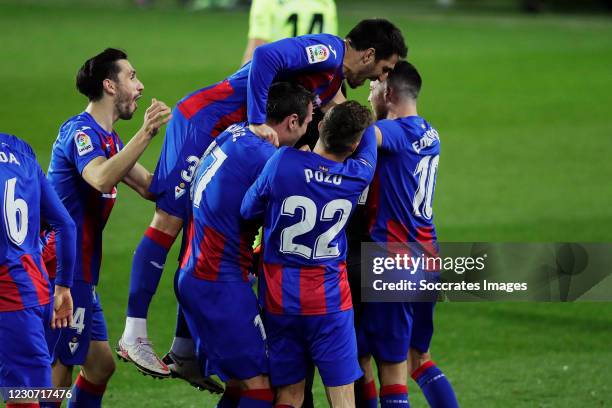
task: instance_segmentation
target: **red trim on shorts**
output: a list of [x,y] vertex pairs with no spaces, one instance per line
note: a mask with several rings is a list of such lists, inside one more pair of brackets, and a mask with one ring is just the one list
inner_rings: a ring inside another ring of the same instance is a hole
[[350,286],[348,280],[346,262],[341,262],[339,266],[340,272],[339,282],[340,290],[340,310],[344,311],[349,310],[353,307]]
[[183,254],[182,255],[181,260],[180,267],[183,268],[187,265],[191,256],[193,250],[192,248],[193,244],[194,230],[194,221],[192,216],[188,222],[186,228],[187,234],[187,238],[186,240],[187,244]]

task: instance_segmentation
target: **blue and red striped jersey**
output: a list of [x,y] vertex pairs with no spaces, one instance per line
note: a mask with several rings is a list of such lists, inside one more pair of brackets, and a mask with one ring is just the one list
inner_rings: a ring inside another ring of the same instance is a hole
[[89,113],[84,112],[69,119],[61,125],[58,136],[53,145],[47,177],[77,226],[77,255],[74,278],[75,281],[84,281],[95,285],[98,283],[102,254],[102,233],[114,205],[118,189],[114,186],[112,192],[107,194],[99,192],[87,183],[81,175],[83,170],[92,159],[99,157],[111,158],[122,149],[123,144],[115,131],[108,133],[99,125]]
[[379,150],[378,162],[375,176],[368,193],[367,209],[370,236],[374,242],[436,242],[436,232],[433,220],[433,203],[440,150],[439,133],[420,116],[412,116],[392,120],[382,120],[375,122],[382,134],[382,145]]
[[192,215],[188,228],[188,245],[181,263],[182,270],[191,273],[198,278],[214,281],[248,281],[248,274],[252,264],[252,246],[258,227],[257,223],[244,220],[240,215],[240,207],[244,196],[276,149],[273,145],[259,138],[249,130],[246,123],[239,123],[231,126],[217,138],[204,155],[196,171],[195,181],[192,188]]
[[368,127],[355,154],[343,163],[332,161],[312,152],[305,152],[290,148],[281,148],[268,162],[262,173],[248,191],[242,203],[241,212],[246,219],[264,218],[263,275],[259,295],[263,307],[269,312],[279,314],[322,315],[350,309],[352,304],[346,269],[346,245],[345,226],[360,196],[372,179],[376,163],[376,139],[373,129]]
[[205,123],[213,116],[217,119],[210,134],[197,135],[206,141],[201,145],[207,145],[231,124],[247,120],[255,124],[265,123],[268,91],[272,83],[280,81],[296,81],[315,94],[316,104],[323,105],[330,101],[340,89],[344,76],[342,71],[345,50],[342,38],[327,34],[315,34],[285,39],[257,47],[253,59],[228,78],[211,86],[200,89],[186,96],[176,106],[185,118],[196,124]]
[[0,134],[0,210],[3,214],[0,218],[0,311],[13,311],[35,306],[48,304],[50,300],[50,285],[48,276],[41,258],[39,235],[41,224],[41,217],[52,226],[58,235],[58,245],[61,252],[58,262],[60,285],[71,287],[74,264],[75,240],[74,224],[42,171],[30,146],[15,136]]

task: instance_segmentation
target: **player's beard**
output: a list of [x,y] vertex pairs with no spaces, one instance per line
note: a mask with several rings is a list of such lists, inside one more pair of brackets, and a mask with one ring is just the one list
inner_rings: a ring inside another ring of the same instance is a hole
[[119,118],[125,120],[130,120],[137,108],[135,100],[128,92],[120,91],[118,94],[116,103],[115,104],[115,109],[117,110]]

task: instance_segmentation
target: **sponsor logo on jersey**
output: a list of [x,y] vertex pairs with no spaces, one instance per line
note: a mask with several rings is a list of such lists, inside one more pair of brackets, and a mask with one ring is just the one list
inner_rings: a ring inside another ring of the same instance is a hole
[[77,151],[80,157],[81,156],[94,150],[94,147],[90,138],[87,134],[79,130],[75,136],[75,142],[77,147]]
[[329,57],[330,53],[329,48],[324,45],[320,44],[306,47],[307,56],[309,64],[313,64],[322,62],[326,61]]

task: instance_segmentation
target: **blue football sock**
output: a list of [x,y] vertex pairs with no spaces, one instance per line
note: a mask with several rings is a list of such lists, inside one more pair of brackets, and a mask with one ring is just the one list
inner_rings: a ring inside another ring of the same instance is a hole
[[243,391],[239,403],[239,408],[272,408],[274,399],[274,392],[270,389],[255,389]]
[[442,371],[432,361],[428,361],[412,373],[412,377],[418,384],[426,398],[431,408],[458,408],[459,406],[453,388]]
[[140,318],[146,318],[152,298],[156,291],[161,277],[168,252],[175,238],[163,232],[151,227],[146,230],[140,243],[135,252],[133,257],[127,313],[127,317]]
[[402,384],[394,384],[392,385],[381,386],[380,393],[380,398],[381,408],[409,408],[408,394],[407,387]]
[[68,403],[68,408],[101,408],[103,395],[107,385],[99,385],[91,383],[79,374],[72,388],[72,397]]

